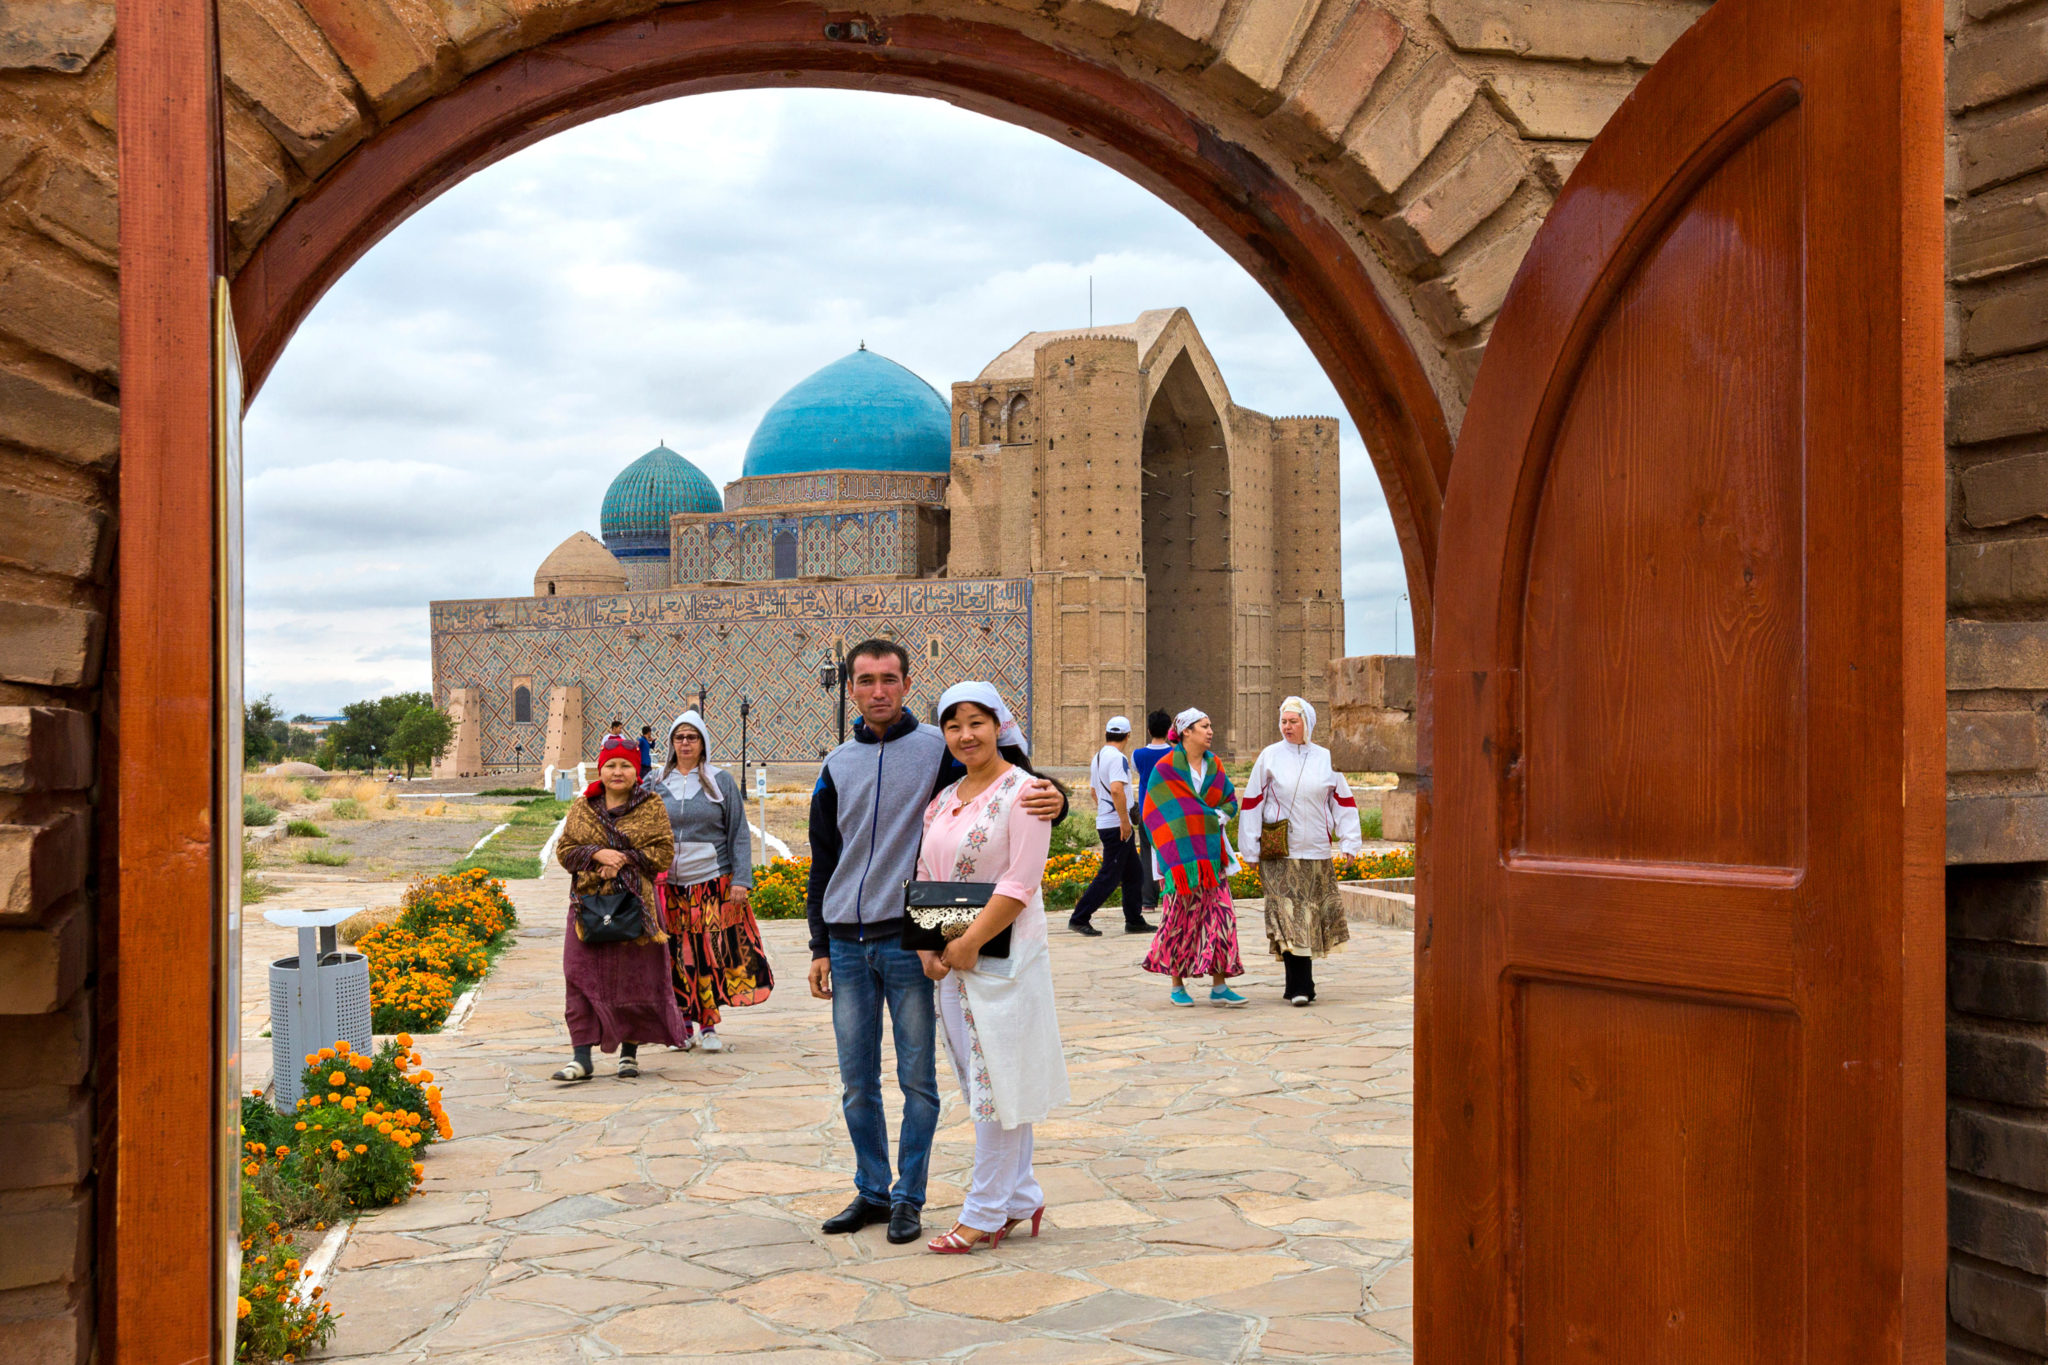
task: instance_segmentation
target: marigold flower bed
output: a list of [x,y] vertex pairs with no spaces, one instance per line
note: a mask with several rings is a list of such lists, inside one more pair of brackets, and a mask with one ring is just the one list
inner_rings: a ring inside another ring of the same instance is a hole
[[464,872],[420,877],[406,890],[397,920],[365,931],[353,945],[367,957],[371,983],[373,1027],[378,1033],[438,1030],[445,1021],[459,992],[484,976],[494,949],[517,924],[516,913],[502,882],[479,868]]

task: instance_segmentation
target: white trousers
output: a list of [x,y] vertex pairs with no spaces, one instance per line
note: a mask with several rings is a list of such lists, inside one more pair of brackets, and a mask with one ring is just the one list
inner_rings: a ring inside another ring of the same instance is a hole
[[[1033,1126],[1025,1123],[1008,1129],[993,1121],[975,1122],[975,1150],[972,1177],[959,1220],[962,1225],[989,1233],[1000,1229],[1012,1218],[1029,1217],[1044,1204],[1043,1192],[1032,1170]],[[967,1104],[973,1106],[968,1067],[972,1064],[970,1037],[962,1009],[961,988],[957,975],[950,975],[938,984],[938,1006],[952,1062]]]

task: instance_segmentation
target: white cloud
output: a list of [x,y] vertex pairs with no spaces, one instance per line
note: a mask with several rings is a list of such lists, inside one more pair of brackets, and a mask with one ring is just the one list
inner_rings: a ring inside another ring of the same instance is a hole
[[[947,390],[1028,331],[1086,324],[1090,276],[1101,322],[1176,303],[1190,307],[1238,402],[1273,413],[1342,413],[1331,385],[1276,306],[1234,262],[1177,213],[1122,176],[1043,136],[926,99],[817,90],[707,94],[620,115],[559,134],[465,180],[392,233],[335,285],[285,351],[247,421],[248,690],[325,714],[362,695],[428,686],[427,600],[526,593],[538,561],[573,530],[596,530],[598,503],[613,474],[661,438],[722,483],[736,476],[753,423],[782,390],[863,341]],[[1365,453],[1347,421],[1343,443],[1344,582],[1351,649],[1386,649],[1402,581],[1391,525]]]

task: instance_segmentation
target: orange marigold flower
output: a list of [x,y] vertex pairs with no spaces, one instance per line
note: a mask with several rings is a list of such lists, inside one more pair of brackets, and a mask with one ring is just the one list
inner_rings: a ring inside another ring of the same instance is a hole
[[367,1144],[355,1144],[354,1151],[358,1154],[363,1154],[367,1152]]
[[338,1086],[344,1083],[346,1077],[342,1071],[337,1070],[329,1075],[328,1080],[330,1085]]
[[237,1305],[237,1313],[238,1319],[245,1319],[252,1313],[252,1305],[247,1297],[238,1296]]
[[345,1040],[338,1040],[334,1046],[334,1050],[337,1055],[345,1056],[351,1052],[351,1044]]
[[402,1032],[397,1034],[394,1040],[400,1048],[409,1050],[412,1046],[412,1039],[409,1033]]

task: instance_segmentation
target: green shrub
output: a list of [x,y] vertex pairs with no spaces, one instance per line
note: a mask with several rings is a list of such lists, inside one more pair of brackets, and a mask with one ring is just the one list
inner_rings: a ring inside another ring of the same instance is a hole
[[277,884],[266,880],[254,872],[246,871],[242,874],[241,891],[241,901],[246,905],[257,904],[280,892],[283,888]]
[[1070,803],[1068,815],[1053,829],[1049,857],[1074,854],[1099,847],[1100,839],[1095,823],[1094,803],[1091,796],[1086,802],[1076,800]]
[[1383,832],[1382,811],[1377,809],[1361,812],[1361,826],[1363,837],[1370,840],[1378,840],[1384,837]]
[[482,790],[476,794],[480,796],[499,796],[532,797],[537,795],[540,789],[533,787],[512,788],[507,787]]
[[455,863],[450,869],[451,875],[479,869],[495,878],[529,880],[536,879],[543,874],[537,854],[495,849],[491,844]]
[[313,821],[304,819],[294,819],[287,823],[285,833],[290,837],[323,839],[329,836]]
[[360,800],[350,797],[336,799],[332,805],[331,814],[334,819],[350,821],[368,819],[368,812]]
[[351,855],[331,849],[308,848],[301,853],[299,860],[305,863],[323,866],[336,867],[348,864],[351,860]]
[[809,858],[796,859],[775,859],[765,866],[756,866],[754,870],[755,882],[749,897],[750,909],[757,920],[783,920],[804,918],[806,914],[806,897],[811,863]]
[[[431,1120],[433,1106],[425,1087],[432,1082],[431,1072],[411,1073],[421,1058],[411,1050],[409,1035],[402,1033],[386,1041],[363,1067],[363,1054],[353,1054],[345,1061],[332,1055],[334,1049],[323,1049],[301,1074],[301,1093],[309,1095],[335,1089],[331,1077],[339,1071],[362,1103],[358,1087],[368,1087],[367,1104],[379,1112],[413,1115]],[[419,1128],[421,1147],[433,1143],[438,1135],[430,1121]],[[291,1131],[293,1122],[277,1115],[278,1132]]]
[[242,815],[244,827],[265,827],[274,823],[278,815],[277,810],[253,795],[245,793],[242,799]]

